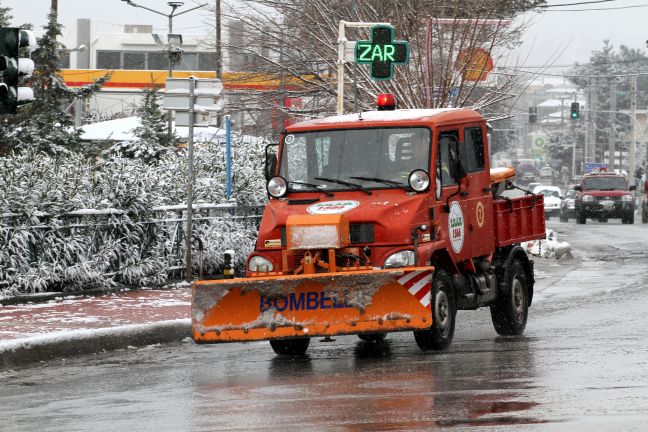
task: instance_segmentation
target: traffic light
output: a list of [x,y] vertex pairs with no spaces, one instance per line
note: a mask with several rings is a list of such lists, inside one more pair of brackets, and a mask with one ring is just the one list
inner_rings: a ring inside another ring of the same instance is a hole
[[571,105],[571,119],[574,120],[578,120],[579,118],[579,112],[580,104],[577,102],[572,102]]
[[531,124],[535,124],[537,121],[537,107],[529,107],[529,118],[528,123]]
[[34,33],[30,31],[17,28],[0,28],[0,114],[15,114],[18,106],[29,102],[34,99],[33,90],[29,87],[23,87],[19,86],[22,77],[29,77],[33,73],[34,67],[33,61],[29,58],[19,58],[19,52],[20,48],[27,48],[30,53],[36,48],[36,39]]

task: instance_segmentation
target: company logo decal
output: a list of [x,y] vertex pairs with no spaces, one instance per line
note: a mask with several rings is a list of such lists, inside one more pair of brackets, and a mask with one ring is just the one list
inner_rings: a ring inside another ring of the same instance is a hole
[[350,200],[341,200],[339,201],[334,201],[320,202],[312,205],[307,208],[307,212],[311,214],[337,214],[344,213],[358,207],[360,203],[358,201]]
[[408,272],[397,280],[398,283],[407,289],[409,293],[413,295],[424,307],[430,309],[433,272],[429,270],[418,271]]
[[448,230],[452,248],[455,253],[458,253],[462,250],[464,241],[465,226],[463,213],[460,204],[456,201],[451,204],[448,222]]
[[476,217],[477,223],[480,228],[483,226],[485,217],[485,210],[483,205],[481,201],[480,200],[477,204],[476,209]]

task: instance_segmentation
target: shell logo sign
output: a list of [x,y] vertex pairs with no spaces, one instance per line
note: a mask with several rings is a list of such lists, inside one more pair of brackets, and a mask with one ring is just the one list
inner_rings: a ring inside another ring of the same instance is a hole
[[469,81],[485,81],[488,75],[494,68],[493,60],[488,52],[482,48],[472,49],[470,47],[459,52],[455,65],[455,70],[462,72],[464,80]]

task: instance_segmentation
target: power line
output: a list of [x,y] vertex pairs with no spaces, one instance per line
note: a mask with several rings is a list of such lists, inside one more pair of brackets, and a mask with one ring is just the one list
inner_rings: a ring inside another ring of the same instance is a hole
[[546,9],[547,8],[560,7],[571,6],[584,5],[602,3],[606,3],[616,1],[618,0],[590,0],[592,1],[587,1],[572,3],[559,4],[538,6],[538,8]]
[[594,8],[574,9],[570,9],[553,10],[551,9],[545,11],[547,12],[581,12],[596,11],[600,11],[621,10],[626,9],[643,8],[648,7],[648,4],[644,4],[642,5],[635,5],[621,6],[602,8]]

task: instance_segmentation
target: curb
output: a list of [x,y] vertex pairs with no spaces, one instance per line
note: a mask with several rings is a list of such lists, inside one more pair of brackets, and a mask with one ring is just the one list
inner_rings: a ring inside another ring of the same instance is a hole
[[0,369],[25,366],[31,363],[100,352],[126,348],[130,346],[138,347],[160,343],[160,344],[178,342],[187,337],[191,337],[191,319],[179,319],[154,323],[130,325],[111,328],[89,329],[61,332],[9,341],[0,342]]

